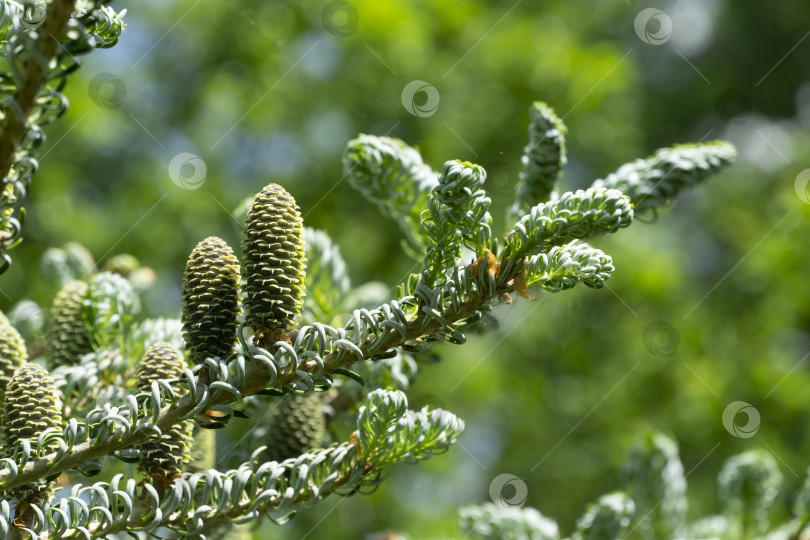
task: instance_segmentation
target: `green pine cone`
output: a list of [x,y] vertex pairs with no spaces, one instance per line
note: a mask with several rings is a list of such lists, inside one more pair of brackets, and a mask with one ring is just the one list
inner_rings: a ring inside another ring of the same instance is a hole
[[90,337],[83,320],[83,302],[87,294],[88,284],[77,279],[66,284],[55,298],[51,313],[51,319],[47,336],[48,355],[52,368],[64,365],[73,365],[78,363],[83,355],[92,351]]
[[[160,441],[149,440],[140,444],[142,456],[139,468],[153,483],[160,492],[170,485],[174,479],[182,473],[184,464],[190,461],[192,438],[193,420],[185,420],[163,431]],[[186,367],[182,353],[166,342],[158,342],[148,349],[137,368],[137,384],[139,392],[150,392],[152,383],[160,380],[175,379],[181,376]]]
[[0,311],[0,404],[2,404],[5,390],[13,374],[26,363],[28,356],[26,347],[24,341],[17,330],[13,327],[4,314]]
[[246,284],[245,291],[246,319],[247,325],[253,328],[259,344],[270,345],[290,332],[302,307],[305,279],[305,256],[302,218],[294,199],[284,188],[276,184],[268,184],[255,198],[249,209],[244,233],[243,250],[245,261]]
[[[35,443],[36,439],[48,428],[62,429],[61,403],[53,380],[44,368],[34,363],[27,363],[14,373],[6,388],[2,425],[0,429],[4,446],[9,458],[12,445],[21,439],[28,439]],[[53,495],[53,482],[40,481],[10,489],[9,495],[17,500],[21,506],[32,504],[43,506],[47,504]]]
[[227,358],[233,352],[238,324],[237,317],[239,313],[239,264],[231,249],[224,240],[216,237],[210,237],[197,244],[188,260],[184,276],[182,296],[183,304],[183,335],[191,362],[198,364],[202,363],[209,357]]
[[312,449],[321,447],[326,426],[322,396],[318,392],[300,395],[292,394],[287,395],[278,403],[273,405],[268,423],[268,432],[266,441],[268,457],[272,460],[279,461],[296,457]]

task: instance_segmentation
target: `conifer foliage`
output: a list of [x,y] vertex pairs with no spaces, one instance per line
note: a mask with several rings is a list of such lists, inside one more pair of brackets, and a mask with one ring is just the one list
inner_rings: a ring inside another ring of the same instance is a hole
[[[579,286],[602,288],[615,270],[611,257],[592,244],[631,225],[639,212],[654,213],[684,190],[700,184],[733,162],[736,151],[726,142],[675,146],[624,166],[583,190],[565,190],[566,127],[549,106],[537,101],[529,110],[529,134],[510,216],[505,224],[493,221],[485,167],[466,161],[448,159],[435,172],[415,148],[396,138],[363,134],[348,143],[342,160],[347,182],[401,228],[403,249],[419,263],[391,294],[369,284],[352,285],[341,249],[326,232],[307,229],[291,189],[269,182],[248,203],[239,254],[219,237],[195,238],[182,278],[181,317],[143,318],[141,294],[155,281],[131,254],[112,257],[99,271],[87,250],[73,243],[46,252],[41,267],[56,291],[43,340],[26,330],[27,342],[3,315],[0,324],[0,537],[28,535],[33,538],[110,538],[143,533],[156,536],[200,538],[244,534],[236,525],[266,518],[280,525],[327,496],[371,492],[382,483],[390,466],[424,461],[450,450],[464,429],[464,422],[453,413],[433,407],[411,408],[406,391],[420,369],[414,359],[440,341],[463,346],[469,333],[486,328],[494,308],[515,295],[554,293]],[[0,37],[17,62],[0,89],[0,174],[7,184],[0,193],[0,271],[11,263],[7,251],[19,244],[22,228],[19,194],[26,193],[37,165],[30,139],[41,136],[40,124],[61,114],[67,105],[60,92],[79,54],[114,45],[123,29],[122,15],[98,1],[51,0],[41,30],[28,32],[18,2],[0,0]],[[630,453],[621,490],[602,496],[584,511],[570,536],[571,540],[609,540],[636,534],[665,538],[707,538],[686,520],[686,484],[674,441],[653,433]],[[768,512],[782,480],[771,456],[755,451],[730,460],[719,477],[725,539],[749,538],[769,531]],[[558,525],[535,510],[486,505],[461,510],[466,532],[491,538],[560,538]],[[217,450],[215,429],[261,431],[262,436],[240,438],[258,444]],[[797,504],[797,523],[808,523],[807,505]],[[53,499],[57,481],[63,497]]]
[[[577,285],[601,288],[615,270],[611,257],[588,243],[632,225],[637,208],[653,211],[686,188],[704,180],[733,160],[733,150],[726,142],[672,148],[622,168],[587,189],[566,192],[559,184],[564,158],[566,128],[546,105],[531,107],[530,139],[513,209],[518,215],[501,242],[496,236],[483,166],[450,159],[435,174],[414,149],[395,139],[363,135],[348,144],[343,164],[353,187],[402,225],[405,249],[421,261],[419,269],[400,283],[392,301],[365,285],[353,286],[339,248],[324,231],[305,229],[299,206],[285,187],[269,183],[248,203],[240,255],[218,237],[203,238],[191,251],[183,276],[182,319],[141,319],[137,261],[122,255],[104,271],[49,254],[48,267],[65,283],[54,301],[45,342],[53,378],[37,363],[26,363],[25,343],[5,319],[0,319],[1,376],[8,376],[0,486],[8,500],[0,502],[0,530],[19,527],[61,538],[87,529],[92,537],[160,526],[184,535],[243,534],[232,522],[267,516],[279,523],[324,497],[378,485],[390,465],[419,462],[449,449],[465,426],[453,413],[437,409],[410,410],[404,393],[419,370],[413,358],[437,341],[464,344],[467,333],[485,328],[493,310],[507,295],[565,291]],[[603,496],[584,512],[571,539],[613,539],[633,530],[673,539],[685,532],[685,486],[674,443],[657,434],[638,447],[626,469],[626,490]],[[464,509],[471,533],[507,538],[514,531],[531,531],[530,538],[559,538],[558,526],[535,511],[504,510],[497,506]],[[243,445],[221,456],[236,466],[223,471],[212,431],[243,423],[256,409],[267,408]],[[105,467],[104,455],[137,465],[138,476],[115,475],[109,482],[85,483],[74,471],[93,476]],[[53,482],[62,472],[68,475],[72,497],[50,507]],[[354,417],[354,427],[348,440],[331,441],[329,423]],[[728,521],[761,511],[754,500],[729,506]],[[764,477],[769,469],[742,460],[734,470]],[[740,500],[735,482],[727,481],[726,498]],[[650,503],[667,492],[664,504]]]

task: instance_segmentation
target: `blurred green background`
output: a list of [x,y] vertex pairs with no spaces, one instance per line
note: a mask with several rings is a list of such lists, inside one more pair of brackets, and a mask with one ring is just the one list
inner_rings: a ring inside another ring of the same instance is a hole
[[[716,512],[715,477],[725,457],[760,446],[775,454],[787,479],[781,517],[810,460],[810,398],[808,249],[808,192],[795,178],[810,165],[810,4],[683,0],[657,3],[603,2],[370,1],[283,1],[145,0],[129,7],[127,31],[115,49],[93,53],[66,89],[72,108],[52,128],[30,196],[24,245],[15,250],[13,268],[0,279],[2,309],[25,297],[49,306],[51,292],[37,277],[38,260],[45,249],[75,239],[101,260],[128,251],[156,270],[160,281],[144,299],[149,315],[179,313],[181,274],[189,251],[202,238],[217,234],[236,246],[240,236],[229,210],[270,181],[281,183],[296,197],[309,226],[327,231],[341,247],[355,285],[374,279],[394,286],[413,266],[399,246],[398,230],[352,190],[341,173],[341,150],[356,133],[389,134],[417,146],[435,170],[447,159],[466,159],[486,166],[497,229],[504,232],[525,142],[528,105],[537,98],[548,102],[569,127],[564,189],[583,187],[628,161],[670,144],[723,138],[738,146],[739,164],[701,188],[684,195],[653,224],[640,223],[594,243],[613,256],[617,271],[605,290],[578,289],[496,308],[500,328],[460,346],[437,346],[442,362],[422,365],[419,379],[409,392],[413,402],[443,406],[465,419],[468,428],[453,451],[419,466],[400,466],[374,495],[328,499],[281,528],[264,523],[256,537],[299,538],[359,538],[372,531],[399,530],[415,538],[458,536],[456,508],[489,500],[492,479],[507,472],[526,482],[529,505],[556,519],[567,534],[586,503],[619,486],[619,470],[629,444],[652,425],[678,439],[690,487],[690,517]],[[759,430],[750,438],[733,437],[722,425],[722,411],[734,400],[752,404],[762,414]],[[430,116],[412,116],[403,105],[400,92],[412,80],[426,81],[440,93],[440,104]],[[196,190],[183,189],[170,179],[168,164],[180,152],[193,153],[205,162],[206,177]],[[643,8],[658,8],[673,25],[669,36],[659,17],[633,26]]]

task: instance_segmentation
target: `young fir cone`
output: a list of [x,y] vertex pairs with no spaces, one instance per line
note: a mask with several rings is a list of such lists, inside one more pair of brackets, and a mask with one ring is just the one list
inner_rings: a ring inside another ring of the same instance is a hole
[[4,314],[0,311],[0,404],[2,404],[5,390],[14,373],[26,363],[28,356],[26,347],[24,341],[18,331],[13,327]]
[[283,338],[291,331],[302,306],[305,278],[305,257],[302,219],[294,198],[278,184],[270,184],[254,197],[249,209],[244,233],[243,250],[245,261],[246,285],[245,289],[246,323],[254,329],[257,343],[266,347]]
[[85,281],[75,280],[66,284],[59,292],[55,298],[51,313],[51,319],[47,335],[48,354],[52,368],[64,365],[77,364],[83,355],[92,351],[91,341],[83,320],[83,302],[87,294],[88,286]]
[[[152,480],[155,488],[161,493],[182,473],[184,464],[190,460],[193,424],[193,420],[185,420],[163,431],[159,441],[149,440],[140,444],[140,449],[142,454],[138,469]],[[137,383],[139,392],[150,392],[152,383],[160,380],[175,379],[181,376],[186,366],[182,353],[166,342],[158,342],[151,346],[144,355],[137,369]]]
[[296,457],[312,449],[321,447],[326,426],[322,396],[318,392],[300,395],[290,394],[284,397],[271,411],[268,423],[268,435],[266,441],[268,457],[272,460],[279,461]]
[[[49,428],[62,429],[61,403],[53,380],[44,368],[34,363],[27,363],[16,371],[6,386],[5,399],[0,430],[8,458],[14,444],[21,439],[30,439],[34,445],[38,437]],[[10,490],[9,495],[18,501],[18,517],[23,516],[30,505],[45,506],[49,503],[53,494],[53,482],[41,481],[16,487]],[[53,450],[58,447],[54,443]]]
[[183,305],[183,335],[191,362],[195,364],[203,363],[206,358],[217,356],[224,359],[233,353],[238,325],[239,304],[238,300],[239,264],[230,247],[221,238],[210,237],[197,244],[189,258],[185,270],[182,295]]

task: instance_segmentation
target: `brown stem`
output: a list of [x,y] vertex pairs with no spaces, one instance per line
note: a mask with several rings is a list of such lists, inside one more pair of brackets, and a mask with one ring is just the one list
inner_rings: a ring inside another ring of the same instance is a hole
[[[0,491],[4,491],[65,470],[72,469],[90,460],[111,454],[115,451],[130,446],[146,437],[147,433],[143,430],[137,434],[131,433],[126,437],[123,428],[117,427],[114,434],[103,444],[95,446],[96,440],[89,440],[77,445],[58,462],[54,464],[55,454],[49,455],[27,464],[13,481],[7,481],[10,475],[8,471],[0,471],[0,483],[7,482]],[[359,346],[365,360],[377,354],[401,346],[405,343],[442,330],[441,324],[434,318],[421,330],[426,314],[422,313],[407,325],[404,339],[399,333],[392,333],[382,346],[370,350],[375,338],[371,337]],[[251,362],[247,369],[244,384],[234,379],[229,382],[244,396],[255,394],[266,388],[272,378],[271,374],[258,362]],[[157,424],[161,431],[167,430],[193,409],[195,405],[188,394],[177,401],[177,406],[168,406],[161,410]],[[449,325],[473,315],[489,299],[476,296],[460,304],[458,310],[449,308],[442,314]],[[345,368],[361,360],[356,355],[334,351],[323,357],[324,373],[329,374],[340,368]],[[301,379],[296,373],[287,368],[278,374],[272,387],[279,388]],[[231,395],[223,392],[217,398],[208,400],[207,405],[211,406],[232,401]],[[311,360],[298,365],[297,369],[309,373],[317,371],[317,364]],[[510,283],[495,292],[494,297],[511,291],[514,285]],[[143,424],[150,419],[142,419]]]
[[[15,518],[9,534],[9,540],[15,540],[24,538],[22,530],[24,528],[32,528],[33,526],[36,515],[31,509],[30,503],[22,502],[17,505],[15,512]],[[28,532],[24,534],[28,537]]]
[[[36,54],[31,54],[25,61],[23,68],[24,79],[13,95],[22,112],[22,117],[18,116],[19,111],[9,108],[3,111],[5,116],[0,124],[0,178],[6,178],[9,174],[15,158],[16,151],[25,135],[26,124],[38,94],[47,81],[49,72],[48,66],[54,57],[64,35],[66,24],[75,8],[75,0],[52,0],[48,6],[45,19],[41,27],[37,29]],[[36,60],[35,55],[45,59],[48,65],[44,66]]]

